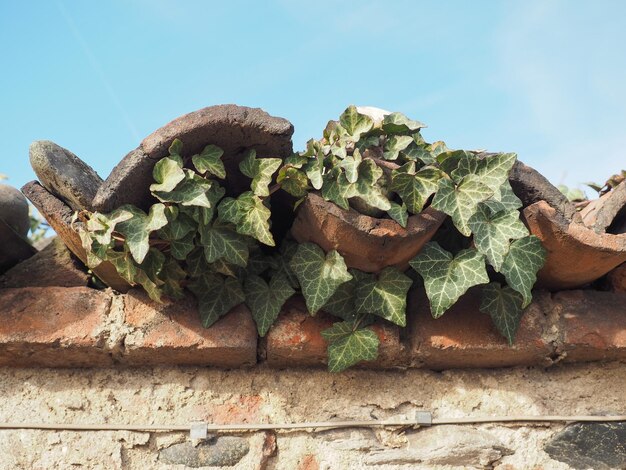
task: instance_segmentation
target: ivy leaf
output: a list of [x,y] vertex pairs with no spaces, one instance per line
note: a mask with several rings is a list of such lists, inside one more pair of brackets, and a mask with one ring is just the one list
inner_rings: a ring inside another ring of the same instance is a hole
[[194,155],[192,159],[193,164],[199,173],[203,175],[207,173],[221,179],[226,179],[226,171],[221,158],[224,152],[218,147],[214,145],[207,145],[200,154]]
[[395,112],[384,117],[382,124],[383,131],[388,134],[406,134],[411,133],[427,126],[420,122],[411,120],[401,113]]
[[184,298],[184,291],[180,282],[187,278],[187,274],[175,259],[169,258],[166,261],[163,267],[161,277],[164,283],[162,287],[163,291],[166,295],[175,299],[180,299]]
[[352,277],[348,272],[344,259],[335,249],[325,254],[321,248],[312,243],[304,243],[299,245],[296,252],[291,260],[290,265],[297,277],[309,312],[313,315],[325,305],[340,285],[350,280]]
[[386,160],[396,160],[398,157],[401,151],[405,150],[413,141],[412,136],[403,136],[391,136],[385,143],[383,150],[383,158]]
[[355,321],[341,321],[339,322],[334,322],[331,327],[321,332],[322,337],[329,343],[332,343],[340,340],[351,334],[355,329]]
[[120,208],[107,215],[96,212],[92,214],[86,224],[87,231],[88,231],[96,242],[103,246],[107,246],[111,244],[113,232],[118,224],[128,220],[133,217],[132,213],[122,208]]
[[499,272],[505,257],[509,250],[510,240],[523,238],[529,234],[528,230],[524,224],[519,220],[519,212],[516,210],[493,213],[490,208],[483,203],[478,205],[477,212],[469,219],[468,224],[474,236],[473,240],[476,247],[480,253],[484,254],[491,265]]
[[368,361],[375,360],[378,356],[379,337],[370,329],[359,329],[346,334],[342,334],[347,331],[348,327],[335,324],[329,329],[322,332],[322,335],[326,338],[332,338],[332,342],[328,346],[328,370],[331,372],[340,372],[362,361]]
[[409,262],[410,266],[422,276],[430,304],[431,313],[434,318],[438,318],[462,296],[470,287],[489,282],[483,256],[476,249],[466,249],[461,251],[455,256],[443,249],[435,242],[429,242],[415,258]]
[[289,240],[284,240],[278,253],[274,257],[273,275],[281,275],[285,277],[291,286],[295,289],[299,289],[299,283],[296,275],[290,265],[291,260],[295,254],[298,248],[298,244]]
[[189,234],[180,239],[170,241],[170,252],[173,258],[177,260],[185,260],[194,248],[195,233],[189,233]]
[[473,174],[478,176],[481,182],[487,186],[495,193],[507,182],[509,173],[517,158],[516,153],[507,153],[491,154],[479,159],[476,155],[467,152],[463,152],[464,157],[459,160],[458,166],[451,174],[457,183],[468,175]]
[[[464,150],[446,150],[437,154],[436,158],[440,168],[458,183],[468,174],[474,172],[470,170],[470,165],[475,164],[476,159],[475,156]],[[461,162],[466,162],[465,169],[461,174],[456,170],[461,166]]]
[[392,172],[392,177],[391,190],[395,192],[400,196],[408,211],[412,213],[416,214],[422,211],[424,205],[430,196],[437,191],[438,185],[442,175],[439,169],[432,167],[425,167],[416,172],[414,162],[410,162]]
[[195,279],[188,287],[198,299],[199,310],[203,327],[208,328],[233,308],[245,301],[245,296],[239,281],[231,277],[223,277],[217,274],[209,273]]
[[245,286],[245,290],[246,304],[250,309],[256,324],[259,335],[263,338],[278,316],[283,305],[295,292],[295,291],[284,277],[280,275],[272,277],[269,284],[259,276],[255,275],[251,275],[246,279]]
[[308,179],[305,173],[294,167],[283,166],[279,171],[277,178],[277,183],[280,184],[282,189],[293,196],[298,198],[305,197],[309,188]]
[[152,191],[153,195],[162,202],[167,202],[181,204],[184,206],[198,206],[211,208],[211,203],[206,194],[212,186],[212,182],[201,177],[191,170],[183,170],[185,173],[185,178],[171,191]]
[[472,215],[476,212],[478,204],[492,196],[493,192],[489,187],[482,183],[479,176],[474,175],[467,175],[457,187],[452,180],[445,178],[440,179],[438,190],[435,195],[432,202],[432,207],[449,215],[452,219],[457,229],[465,236],[469,236],[471,232],[468,222]]
[[360,151],[357,149],[355,149],[352,156],[347,156],[339,163],[339,167],[344,168],[346,180],[350,183],[356,183],[358,179],[359,175],[359,167],[362,161],[362,157]]
[[106,255],[106,259],[114,266],[118,274],[131,285],[134,285],[137,271],[137,267],[128,251],[119,252],[111,250],[109,250]]
[[270,231],[270,225],[269,221],[271,214],[270,210],[258,196],[249,191],[240,195],[237,199],[229,198],[224,198],[218,208],[220,220],[234,224],[238,233],[250,236],[269,246],[276,246]]
[[165,255],[159,251],[151,247],[148,253],[144,260],[138,268],[136,272],[134,281],[142,286],[152,300],[160,303],[163,292],[162,287],[161,287],[164,283],[159,276],[164,266],[165,260]]
[[498,191],[501,186],[507,182],[510,171],[517,159],[517,155],[514,153],[498,153],[500,154],[490,155],[478,160],[478,166],[476,173],[480,178],[482,182],[494,192]]
[[122,206],[122,209],[131,213],[133,217],[119,224],[116,230],[125,237],[125,243],[128,247],[130,252],[137,263],[141,264],[149,251],[149,237],[151,232],[158,230],[167,224],[167,219],[165,215],[165,206],[159,203],[152,206],[148,215],[141,210],[133,206],[129,205]]
[[205,257],[202,247],[196,247],[189,253],[186,259],[186,270],[191,278],[199,278],[208,273],[210,269]]
[[347,321],[354,321],[357,319],[356,304],[355,306],[356,295],[357,279],[354,275],[354,270],[350,270],[353,277],[352,279],[342,284],[336,289],[334,293],[322,308],[326,312],[343,319]]
[[509,251],[505,258],[500,271],[505,277],[509,286],[521,294],[523,298],[522,308],[524,308],[531,302],[532,298],[531,290],[536,281],[536,273],[544,265],[546,252],[537,236],[532,235],[515,241],[511,245]]
[[408,212],[406,204],[404,203],[401,205],[394,202],[390,202],[391,208],[387,211],[390,217],[400,225],[401,227],[406,228],[408,220]]
[[408,291],[412,284],[412,280],[397,269],[392,267],[387,267],[377,276],[373,275],[369,275],[359,282],[356,291],[356,309],[357,313],[372,313],[400,326],[406,326],[406,299]]
[[521,200],[515,195],[508,179],[498,189],[491,198],[482,203],[486,205],[494,212],[498,212],[502,210],[510,211],[517,210],[523,207]]
[[165,240],[179,240],[184,238],[189,234],[197,231],[197,225],[193,219],[186,214],[182,212],[175,206],[170,206],[165,208],[165,213],[168,223],[158,231],[158,238]]
[[200,242],[203,247],[206,260],[209,264],[223,258],[224,260],[237,266],[246,267],[248,260],[248,247],[246,241],[242,236],[225,224],[219,220],[207,225],[202,224],[199,226]]
[[340,117],[339,121],[341,126],[352,138],[355,142],[359,140],[362,134],[366,133],[371,130],[374,125],[374,121],[368,116],[358,112],[355,106],[351,105],[344,112]]
[[185,177],[185,173],[182,167],[182,160],[177,161],[175,158],[165,157],[158,161],[153,168],[153,177],[156,183],[150,186],[150,190],[154,193],[159,191],[166,192],[172,191]]
[[255,195],[263,197],[269,196],[269,186],[272,180],[272,176],[282,164],[281,158],[256,158],[256,151],[251,149],[247,156],[240,163],[239,168],[244,175],[252,179],[251,188]]
[[[168,150],[170,155],[171,156],[180,158],[182,153],[183,144],[180,140],[176,138],[172,142]],[[182,158],[181,160],[181,165],[182,163]]]
[[322,197],[326,200],[334,203],[345,210],[349,210],[349,206],[348,197],[351,197],[351,186],[343,174],[340,167],[334,167],[325,175],[321,193]]
[[418,145],[413,142],[398,154],[406,160],[420,162],[426,165],[432,165],[436,163],[436,156],[432,153],[424,146]]
[[523,298],[521,294],[508,286],[501,287],[499,283],[495,282],[485,286],[482,291],[482,298],[480,308],[481,311],[490,315],[494,324],[499,332],[506,338],[511,346],[513,345],[516,333],[519,327],[523,313]]
[[391,207],[390,201],[382,193],[380,187],[376,184],[383,175],[382,169],[371,159],[367,159],[362,161],[358,168],[358,177],[356,183],[350,183],[344,174],[339,175],[337,180],[339,187],[344,186],[346,197],[358,197],[370,205],[383,211],[388,211]]

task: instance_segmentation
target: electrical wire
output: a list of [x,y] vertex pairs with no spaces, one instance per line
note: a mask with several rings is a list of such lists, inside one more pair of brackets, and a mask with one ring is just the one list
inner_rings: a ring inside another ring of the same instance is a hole
[[[599,416],[587,415],[561,416],[533,416],[524,415],[520,416],[466,417],[458,418],[433,418],[431,423],[421,423],[415,420],[400,419],[388,420],[340,421],[281,423],[274,424],[268,423],[212,424],[205,424],[208,432],[240,431],[245,432],[264,430],[303,430],[310,429],[315,430],[345,428],[392,427],[414,427],[444,425],[515,423],[584,422],[594,422],[598,423],[626,421],[626,415]],[[77,424],[55,423],[0,423],[0,429],[20,429],[43,430],[72,431],[133,431],[142,432],[183,431],[188,432],[192,425],[163,425],[143,424],[137,425],[115,424]]]

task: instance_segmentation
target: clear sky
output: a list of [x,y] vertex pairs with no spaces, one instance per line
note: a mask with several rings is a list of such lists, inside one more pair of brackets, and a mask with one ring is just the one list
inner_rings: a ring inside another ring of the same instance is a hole
[[30,141],[48,138],[71,150],[106,177],[117,162],[145,136],[177,116],[211,104],[232,103],[263,108],[271,114],[288,118],[295,126],[294,147],[301,150],[309,137],[319,137],[326,122],[350,104],[375,106],[401,112],[430,126],[424,133],[427,140],[445,140],[450,147],[517,152],[520,159],[540,170],[553,182],[573,185],[592,180],[600,182],[626,164],[626,1],[552,1],[548,0],[496,1],[225,1],[144,0],[84,1],[58,0],[30,1],[0,0],[0,137],[3,145],[0,168],[16,187],[35,178],[27,160]]

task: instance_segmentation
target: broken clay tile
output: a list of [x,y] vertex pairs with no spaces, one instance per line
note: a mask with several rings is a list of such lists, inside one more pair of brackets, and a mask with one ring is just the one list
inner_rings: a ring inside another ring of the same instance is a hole
[[335,249],[343,256],[348,267],[367,272],[378,272],[389,266],[394,266],[402,270],[408,268],[408,263],[432,237],[445,219],[446,215],[432,208],[427,208],[419,214],[409,217],[406,229],[391,219],[379,219],[360,214],[352,209],[346,211],[331,202],[326,201],[317,194],[311,193],[300,206],[291,230],[292,235],[299,243],[314,242],[326,251]]
[[524,209],[523,216],[532,234],[539,238],[547,252],[545,266],[539,271],[537,285],[552,290],[558,290],[576,288],[597,280],[622,263],[626,261],[626,235],[599,234],[579,223],[574,222],[570,223],[545,201],[540,201]]

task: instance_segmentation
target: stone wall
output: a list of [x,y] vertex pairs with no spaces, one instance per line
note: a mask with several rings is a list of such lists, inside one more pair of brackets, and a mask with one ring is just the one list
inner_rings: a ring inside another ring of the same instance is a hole
[[[480,417],[499,415],[575,415],[624,413],[625,364],[605,363],[560,365],[548,369],[533,367],[487,370],[450,370],[438,373],[424,370],[390,371],[352,370],[335,376],[319,369],[277,370],[262,366],[249,370],[226,370],[191,368],[0,369],[0,415],[3,422],[162,424],[187,424],[196,419],[214,423],[287,422],[366,419],[412,418],[417,410],[431,410],[435,418]],[[505,470],[522,469],[625,468],[625,423],[611,425],[591,424],[579,425],[514,423],[507,425],[449,425],[418,429],[352,429],[317,432],[262,432],[216,435],[193,447],[186,432],[147,432],[0,430],[0,469],[181,469],[201,465],[240,469],[406,469],[421,468],[444,469],[477,468]]]

